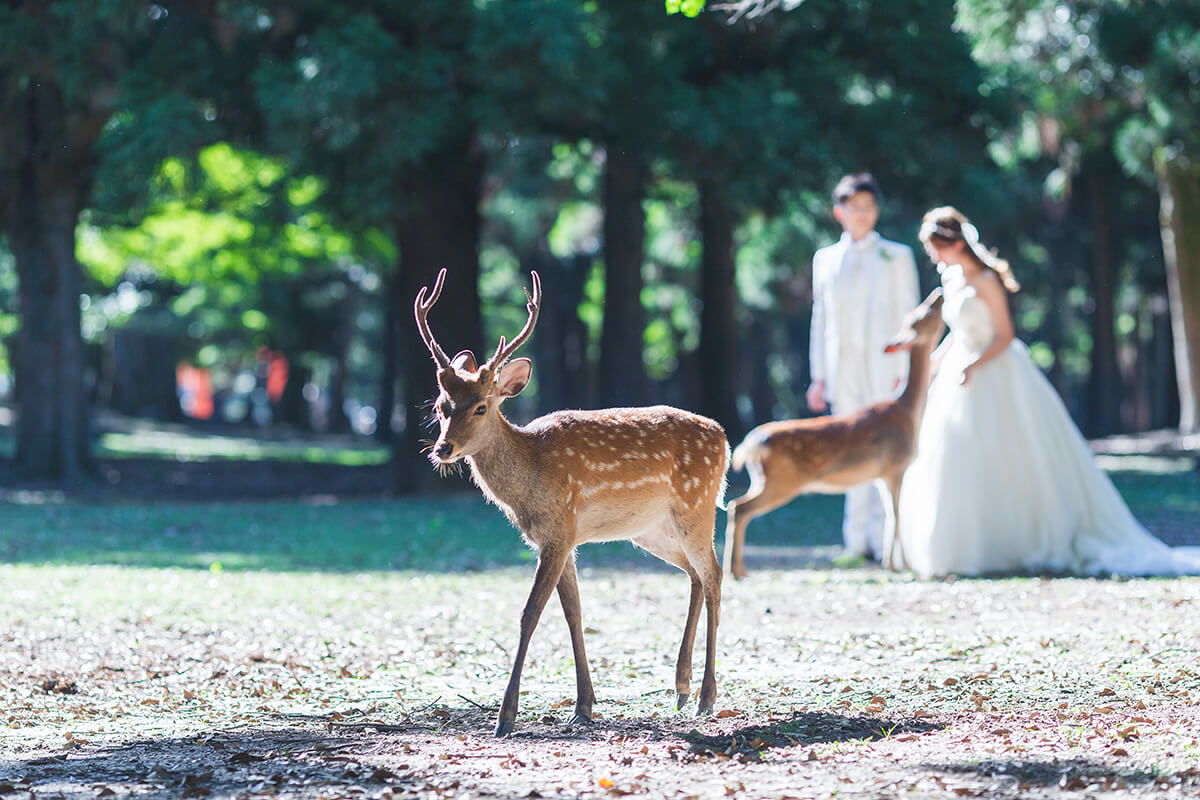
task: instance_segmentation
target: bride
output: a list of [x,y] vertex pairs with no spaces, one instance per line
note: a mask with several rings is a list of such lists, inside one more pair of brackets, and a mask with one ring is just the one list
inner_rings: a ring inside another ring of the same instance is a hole
[[1171,548],[1147,532],[1135,519],[1106,475],[1100,470],[1058,396],[1015,335],[1005,296],[1019,288],[1007,265],[979,244],[974,227],[954,208],[942,207],[926,213],[919,239],[940,271],[945,296],[943,314],[951,332],[933,355],[934,376],[919,434],[918,455],[904,476],[899,507],[899,526],[907,566],[923,575],[1058,572],[1082,574],[1162,575],[1200,572],[1200,548]]

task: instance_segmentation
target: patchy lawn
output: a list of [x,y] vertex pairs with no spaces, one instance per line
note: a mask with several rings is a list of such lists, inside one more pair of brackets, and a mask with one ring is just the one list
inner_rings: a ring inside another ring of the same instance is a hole
[[[1042,579],[924,581],[863,566],[835,567],[837,500],[807,497],[750,528],[749,580],[725,585],[719,649],[717,713],[701,719],[674,710],[673,664],[688,594],[685,577],[623,546],[585,547],[580,556],[584,619],[597,699],[594,724],[570,727],[575,678],[567,633],[555,598],[546,609],[524,672],[522,703],[514,736],[497,741],[491,735],[532,570],[529,557],[497,511],[468,498],[324,503],[0,505],[0,791],[2,800],[56,797],[651,797],[1183,797],[1200,792],[1200,578],[1134,580]],[[1184,467],[1117,473],[1118,483],[1141,518],[1164,537],[1199,544],[1197,474]]]

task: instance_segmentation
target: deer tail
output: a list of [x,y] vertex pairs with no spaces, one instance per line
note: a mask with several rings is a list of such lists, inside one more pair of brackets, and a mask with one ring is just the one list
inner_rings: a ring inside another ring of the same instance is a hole
[[756,459],[761,448],[765,443],[765,437],[757,431],[751,431],[732,453],[731,468],[736,471],[744,469],[747,461]]

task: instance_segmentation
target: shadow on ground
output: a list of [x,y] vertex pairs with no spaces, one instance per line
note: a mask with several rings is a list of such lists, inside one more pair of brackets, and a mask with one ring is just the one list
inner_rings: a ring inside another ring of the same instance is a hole
[[989,779],[1013,779],[1023,787],[1056,788],[1067,790],[1115,790],[1161,782],[1171,783],[1171,779],[1139,769],[1121,769],[1083,759],[1076,758],[1067,760],[1035,761],[1011,760],[993,760],[959,763],[923,763],[923,768],[939,772]]
[[0,761],[0,795],[28,792],[30,796],[97,797],[134,794],[144,798],[239,796],[268,793],[319,796],[334,788],[374,796],[390,787],[394,794],[446,789],[457,762],[533,756],[541,744],[554,748],[559,743],[608,745],[613,740],[629,739],[648,744],[678,745],[678,761],[686,762],[716,758],[756,760],[768,749],[797,748],[812,744],[882,738],[898,731],[920,733],[940,728],[940,724],[913,720],[891,720],[820,713],[799,713],[762,725],[746,725],[718,734],[703,734],[680,718],[606,719],[587,725],[567,725],[566,718],[544,717],[538,722],[522,722],[515,733],[506,739],[494,739],[487,734],[494,722],[494,710],[475,707],[452,708],[438,707],[404,717],[398,725],[355,720],[351,717],[287,716],[268,728],[216,732],[179,738],[141,740],[88,752],[86,743],[76,743],[76,749],[48,756]]

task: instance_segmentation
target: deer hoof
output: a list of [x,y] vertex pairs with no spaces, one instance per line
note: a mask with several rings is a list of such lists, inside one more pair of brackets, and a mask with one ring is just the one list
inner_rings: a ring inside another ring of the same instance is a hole
[[499,738],[508,736],[513,731],[513,725],[512,721],[502,720],[497,723],[495,731],[495,737]]
[[579,724],[590,725],[593,721],[591,715],[576,712],[573,716],[568,724],[573,726]]
[[677,711],[681,710],[685,706],[688,701],[690,697],[690,692],[688,693],[677,693],[677,700],[676,709]]

